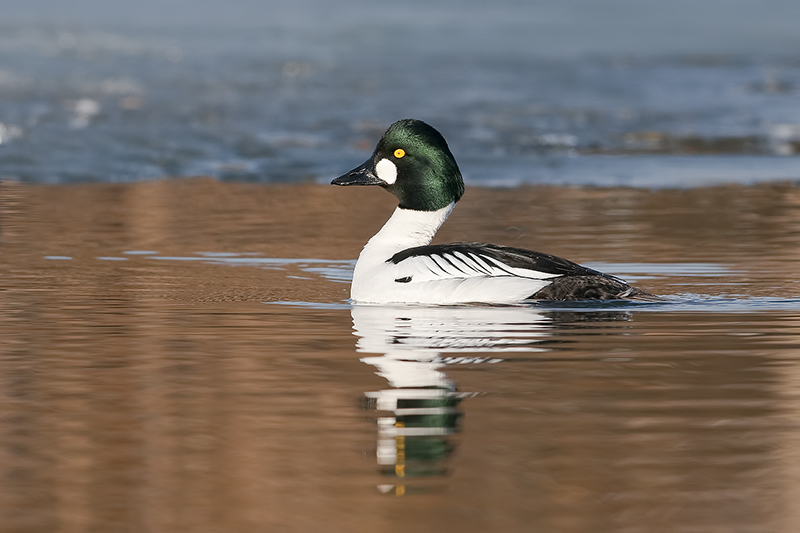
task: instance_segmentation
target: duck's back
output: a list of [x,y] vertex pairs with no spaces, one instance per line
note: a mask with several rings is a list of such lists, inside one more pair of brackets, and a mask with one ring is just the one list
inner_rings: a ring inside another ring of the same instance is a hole
[[418,246],[398,252],[386,261],[386,272],[391,280],[374,299],[396,302],[421,303],[510,303],[532,300],[633,299],[650,295],[628,285],[619,279],[556,256],[523,249],[482,243],[454,243],[450,244]]

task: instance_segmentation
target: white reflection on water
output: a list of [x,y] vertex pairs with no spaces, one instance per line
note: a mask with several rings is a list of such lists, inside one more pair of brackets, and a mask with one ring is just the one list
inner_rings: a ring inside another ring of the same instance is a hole
[[468,356],[442,357],[444,353],[478,352],[492,354],[513,351],[542,351],[538,344],[548,337],[552,320],[540,311],[527,307],[435,307],[361,306],[351,308],[355,334],[360,337],[356,345],[357,351],[382,355],[361,358],[361,361],[377,368],[377,374],[386,379],[392,388],[365,393],[368,408],[381,412],[376,419],[378,429],[376,458],[382,474],[394,478],[394,483],[380,484],[378,490],[400,496],[406,494],[408,478],[437,477],[447,473],[444,463],[456,447],[449,437],[458,431],[459,420],[463,414],[458,408],[461,400],[473,394],[457,392],[457,386],[441,369],[449,364],[495,364],[501,362],[501,358]]
[[539,309],[524,306],[514,307],[462,306],[443,307],[403,306],[376,306],[354,305],[351,312],[356,333],[360,338],[357,344],[357,351],[400,357],[469,351],[474,352],[529,351],[537,350],[536,344],[544,338],[553,320]]

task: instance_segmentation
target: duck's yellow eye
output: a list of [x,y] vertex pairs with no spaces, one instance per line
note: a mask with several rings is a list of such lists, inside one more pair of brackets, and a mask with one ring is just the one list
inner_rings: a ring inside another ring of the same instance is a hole
[[405,156],[405,151],[402,149],[398,149],[394,151],[394,156],[399,159]]

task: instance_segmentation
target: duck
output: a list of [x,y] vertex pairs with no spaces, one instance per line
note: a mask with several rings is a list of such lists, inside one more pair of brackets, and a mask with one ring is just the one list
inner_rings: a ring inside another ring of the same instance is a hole
[[391,217],[363,248],[355,264],[349,300],[356,304],[417,304],[440,305],[481,304],[513,305],[539,301],[614,300],[652,300],[654,296],[615,277],[556,256],[520,248],[477,242],[461,242],[445,244],[431,244],[433,238],[464,193],[465,187],[459,167],[444,138],[436,129],[421,120],[403,119],[392,124],[381,137],[371,157],[361,165],[331,181],[334,186],[378,186],[393,194],[399,202]]

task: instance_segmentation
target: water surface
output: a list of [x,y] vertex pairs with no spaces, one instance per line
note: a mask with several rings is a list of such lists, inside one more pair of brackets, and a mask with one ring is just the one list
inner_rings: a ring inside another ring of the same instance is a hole
[[383,190],[229,184],[211,180],[175,180],[125,185],[38,186],[2,184],[0,316],[0,518],[6,531],[590,531],[796,531],[800,525],[796,502],[800,486],[800,418],[797,388],[800,371],[800,289],[796,275],[800,235],[800,191],[793,185],[735,186],[690,190],[581,189],[533,186],[514,190],[471,188],[436,240],[482,240],[539,249],[605,269],[667,298],[658,304],[543,304],[521,307],[350,306],[346,301],[353,258],[394,208]]

